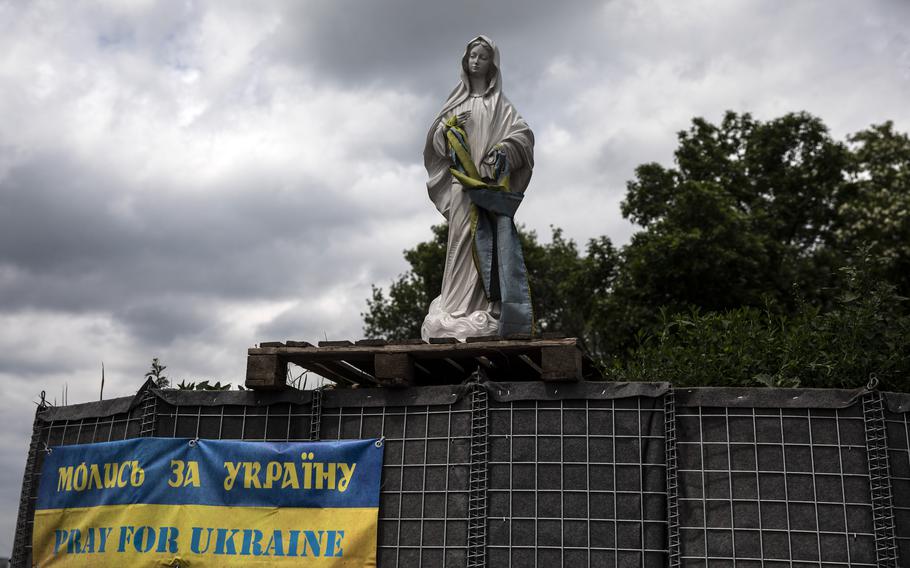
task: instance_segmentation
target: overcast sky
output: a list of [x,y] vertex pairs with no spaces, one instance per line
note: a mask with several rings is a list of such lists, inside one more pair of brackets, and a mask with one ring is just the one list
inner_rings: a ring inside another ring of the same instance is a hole
[[621,246],[634,230],[617,210],[635,166],[648,160],[671,164],[677,134],[696,115],[716,121],[727,108],[765,119],[804,109],[822,118],[837,138],[891,118],[902,132],[910,129],[910,1],[889,1],[538,1],[309,0],[293,2],[19,2],[0,0],[0,411],[0,555],[9,554],[34,408],[42,389],[59,402],[65,384],[72,403],[97,399],[101,361],[107,369],[106,397],[134,394],[152,357],[162,357],[172,378],[243,381],[246,348],[265,340],[357,339],[362,336],[361,317],[372,282],[384,286],[407,267],[400,252],[430,236],[430,226],[442,220],[426,196],[421,154],[427,127],[458,78],[459,59],[466,41],[483,32],[501,46],[504,90],[536,134],[536,170],[517,220],[546,238],[554,224],[579,242],[604,234]]

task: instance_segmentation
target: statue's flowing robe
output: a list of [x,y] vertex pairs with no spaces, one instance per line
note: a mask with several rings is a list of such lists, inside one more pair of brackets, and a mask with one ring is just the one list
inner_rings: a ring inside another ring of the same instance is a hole
[[[422,329],[423,337],[460,337],[495,334],[531,333],[533,320],[526,271],[512,218],[530,179],[533,166],[533,134],[514,107],[502,93],[498,49],[492,41],[480,36],[493,50],[491,80],[485,93],[472,97],[466,67],[468,48],[462,60],[461,81],[451,94],[428,132],[424,155],[429,178],[427,185],[430,198],[448,222],[447,254],[441,294],[433,302]],[[467,110],[471,110],[471,115],[461,131],[476,180],[458,173],[458,159],[446,137],[452,131],[450,118]],[[505,179],[496,179],[495,164],[485,163],[484,158],[496,148],[507,163]]]

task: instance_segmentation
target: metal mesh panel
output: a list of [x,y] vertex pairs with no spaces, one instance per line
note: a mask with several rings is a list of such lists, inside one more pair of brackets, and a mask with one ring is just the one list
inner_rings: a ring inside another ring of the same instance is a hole
[[417,405],[411,406],[323,408],[321,431],[323,440],[366,438],[384,436],[386,441],[380,502],[378,561],[380,566],[417,566],[462,567],[466,565],[467,551],[471,416],[470,398],[466,397],[451,405]]
[[725,561],[738,566],[876,566],[875,545],[862,412],[859,406],[842,409],[677,408],[680,488],[682,554],[685,566],[719,565],[714,561]]
[[469,483],[468,532],[467,568],[482,568],[486,567],[488,500],[489,462],[489,397],[486,389],[476,384],[474,384],[471,393],[471,437]]
[[521,401],[490,404],[489,561],[490,567],[665,566],[667,557],[663,403],[660,399],[635,398],[616,400]]
[[910,413],[899,413],[886,412],[887,435],[891,470],[891,480],[895,521],[895,534],[898,546],[900,558],[910,560]]
[[884,413],[884,401],[881,392],[873,390],[863,395],[862,400],[867,460],[869,475],[872,512],[877,564],[881,568],[898,568],[897,546],[895,537],[891,479],[887,442],[887,431]]
[[[421,564],[431,566],[464,566],[467,537],[467,470],[469,462],[470,402],[461,401],[453,405],[323,408],[319,431],[322,440],[386,437],[381,493],[378,559],[382,566],[407,566]],[[265,406],[173,406],[159,401],[158,436],[280,441],[307,441],[311,439],[312,406],[282,403]]]
[[310,440],[311,418],[311,406],[288,403],[277,403],[259,406],[245,405],[214,405],[175,406],[159,400],[158,405],[158,417],[155,435],[161,437],[222,439],[272,441],[306,441]]
[[664,396],[665,450],[667,505],[668,539],[668,560],[667,565],[671,568],[678,568],[681,564],[679,492],[678,448],[677,444],[678,440],[676,421],[676,398],[674,390],[670,388]]
[[34,473],[39,470],[38,465],[39,453],[43,454],[42,450],[40,414],[46,409],[43,391],[42,399],[37,410],[32,432],[20,496],[20,500],[14,542],[14,555],[24,556],[31,548],[31,536],[34,514],[34,493],[37,480]]
[[32,545],[31,538],[34,521],[34,511],[44,458],[46,454],[45,449],[50,446],[68,445],[112,441],[138,437],[140,433],[142,416],[139,408],[129,412],[102,417],[91,417],[74,420],[63,420],[50,422],[36,421],[35,434],[37,441],[36,450],[30,464],[33,468],[25,473],[28,479],[27,515],[24,525],[17,528],[17,546],[13,553],[11,565],[15,568],[25,568],[31,565],[31,557]]
[[[486,552],[473,555],[475,563],[498,567],[665,566],[669,561],[668,510],[678,510],[680,558],[683,566],[876,566],[876,534],[868,459],[877,459],[890,467],[888,479],[878,480],[892,491],[896,544],[903,558],[910,558],[910,414],[882,411],[885,420],[872,423],[853,394],[840,390],[819,408],[794,408],[805,403],[785,392],[743,390],[745,396],[760,396],[774,403],[742,404],[742,396],[687,389],[685,402],[672,404],[672,397],[628,396],[612,399],[601,388],[568,390],[551,386],[533,395],[504,383],[479,391],[463,387],[330,391],[311,398],[309,393],[171,393],[87,405],[78,411],[48,411],[37,419],[26,471],[12,566],[29,566],[34,505],[45,447],[145,436],[291,441],[386,437],[381,496],[378,553],[380,566],[466,567],[472,562],[470,542],[486,542]],[[472,524],[470,500],[482,498],[470,476],[486,482],[486,523]],[[667,448],[675,450],[678,507],[668,507]],[[886,425],[884,456],[870,452],[869,429]]]

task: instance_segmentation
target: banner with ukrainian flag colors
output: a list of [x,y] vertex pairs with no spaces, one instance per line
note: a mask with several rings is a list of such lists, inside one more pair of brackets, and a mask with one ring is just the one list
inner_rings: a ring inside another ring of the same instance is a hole
[[382,440],[315,442],[257,442],[143,438],[105,443],[54,447],[44,460],[35,514],[33,541],[33,564],[40,567],[243,566],[376,566],[378,510],[383,448]]

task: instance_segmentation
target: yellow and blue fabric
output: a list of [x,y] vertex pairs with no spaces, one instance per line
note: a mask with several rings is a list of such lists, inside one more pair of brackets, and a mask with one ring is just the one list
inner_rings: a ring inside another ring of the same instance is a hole
[[256,442],[143,438],[123,441],[52,448],[44,461],[36,506],[33,539],[33,564],[41,567],[204,566],[375,566],[380,482],[383,453],[381,439],[328,442]]
[[500,301],[499,334],[503,336],[513,334],[530,334],[534,332],[533,314],[528,277],[520,242],[513,218],[523,198],[522,194],[509,191],[509,166],[506,151],[498,146],[487,156],[491,159],[492,178],[483,178],[473,162],[466,132],[456,122],[454,116],[446,122],[446,137],[452,162],[451,173],[463,186],[472,202],[471,221],[473,259],[481,279],[487,300]]

